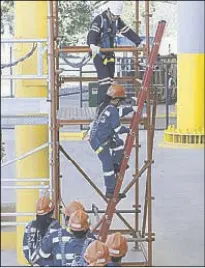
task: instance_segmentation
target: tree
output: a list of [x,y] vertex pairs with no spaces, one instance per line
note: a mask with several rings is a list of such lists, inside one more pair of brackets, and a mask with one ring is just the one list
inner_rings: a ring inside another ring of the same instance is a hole
[[14,10],[14,1],[1,1],[1,34],[5,33],[4,32],[6,22],[7,23],[9,24],[11,33],[13,33],[13,26]]
[[62,39],[61,40],[61,46],[75,45],[78,43],[82,43],[86,41],[86,36],[90,26],[92,18],[93,18],[94,12],[98,11],[102,6],[108,2],[109,1],[59,1],[59,33]]

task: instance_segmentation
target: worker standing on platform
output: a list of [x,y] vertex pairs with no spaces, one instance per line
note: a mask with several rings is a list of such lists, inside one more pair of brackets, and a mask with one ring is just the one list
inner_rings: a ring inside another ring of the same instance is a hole
[[[36,220],[29,222],[26,226],[23,239],[23,249],[24,255],[28,262],[31,263],[31,256],[36,249],[40,247],[44,237],[50,233],[51,233],[61,228],[61,227],[58,221],[52,217],[54,209],[54,204],[52,200],[51,201],[49,197],[43,196],[45,197],[40,197],[38,201],[37,200],[36,211]],[[45,260],[41,259],[38,260],[37,264],[41,266],[52,266],[53,262],[52,258],[49,258]]]
[[125,237],[120,234],[122,233],[119,232],[117,232],[110,235],[109,234],[105,243],[109,249],[109,253],[111,258],[111,262],[106,266],[113,267],[117,267],[121,266],[121,259],[126,255],[128,248],[127,242]]
[[123,1],[109,1],[108,5],[109,5],[108,9],[101,14],[96,16],[93,21],[87,38],[87,42],[92,51],[92,55],[94,63],[97,73],[99,86],[99,90],[97,100],[97,105],[100,105],[104,100],[107,91],[110,86],[113,82],[115,71],[115,54],[112,52],[101,53],[99,48],[113,48],[116,46],[115,41],[117,33],[120,33],[126,37],[130,40],[137,46],[143,41],[140,38],[133,30],[126,25],[120,17],[123,11]]
[[[130,129],[126,127],[121,125],[120,121],[120,117],[127,115],[129,113],[137,110],[137,106],[129,107],[125,107],[119,111],[117,107],[120,105],[121,100],[125,100],[125,90],[123,86],[118,84],[114,84],[109,87],[104,102],[98,107],[96,116],[94,120],[91,125],[89,137],[89,142],[93,150],[97,153],[98,157],[102,163],[102,168],[103,170],[106,189],[106,194],[105,194],[107,198],[112,198],[115,189],[116,183],[116,173],[119,172],[124,150],[124,142],[119,136],[119,134],[128,133],[130,132]],[[121,194],[119,194],[119,198],[126,197]]]

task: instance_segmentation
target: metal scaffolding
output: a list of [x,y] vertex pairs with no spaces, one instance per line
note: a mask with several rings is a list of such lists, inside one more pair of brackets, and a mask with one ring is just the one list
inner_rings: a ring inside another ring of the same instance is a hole
[[[65,112],[59,106],[59,99],[58,94],[61,84],[67,81],[71,82],[76,81],[92,81],[97,79],[90,77],[83,78],[81,77],[69,77],[63,76],[61,77],[59,69],[59,56],[60,52],[69,53],[73,53],[88,52],[90,48],[82,46],[59,48],[58,26],[58,1],[49,1],[49,50],[49,55],[50,59],[49,63],[51,92],[51,111],[52,125],[51,129],[52,151],[52,174],[54,190],[54,200],[56,204],[55,217],[60,218],[60,207],[61,203],[60,196],[60,175],[59,171],[60,167],[60,160],[59,153],[61,152],[77,169],[105,202],[108,203],[105,197],[98,187],[94,184],[90,178],[80,166],[63,148],[59,143],[59,128],[65,125],[89,124],[93,120],[93,115],[83,118],[78,115],[78,118],[70,117],[69,107]],[[130,266],[152,266],[152,244],[155,235],[152,231],[152,200],[153,198],[151,188],[151,165],[153,162],[152,155],[156,109],[156,97],[151,119],[150,90],[148,90],[147,101],[147,118],[143,119],[141,123],[145,125],[146,121],[147,137],[147,158],[143,167],[139,170],[139,132],[138,127],[135,137],[135,170],[134,179],[125,189],[126,193],[135,184],[135,201],[134,210],[115,211],[116,215],[121,219],[128,229],[117,230],[124,234],[132,236],[127,241],[134,241],[136,250],[142,250],[144,257],[144,262],[139,262],[135,261],[131,262],[123,263],[123,265]],[[116,80],[126,81],[129,80],[135,85],[140,83],[137,78],[138,72],[138,66],[137,62],[139,57],[138,52],[142,51],[141,49],[134,47],[120,47],[114,48],[101,49],[101,51],[126,51],[133,52],[135,57],[135,63],[136,78],[128,78],[124,77]],[[140,207],[139,194],[139,177],[147,170],[146,186],[144,200],[143,221],[141,226],[139,220]],[[148,60],[149,54],[149,19],[150,15],[149,10],[149,1],[145,1],[146,40],[146,57]],[[129,212],[134,214],[135,218],[134,228],[120,213],[130,213]],[[136,32],[139,33],[139,1],[135,1],[136,19]],[[83,109],[87,109],[85,114],[94,113],[92,108],[78,108],[82,110],[80,113],[82,117]],[[96,233],[99,233],[99,229],[100,221],[94,229]],[[109,231],[110,233],[118,231],[114,229]],[[130,118],[127,118],[128,122],[130,122]],[[98,210],[102,213],[106,211]],[[147,247],[144,243],[148,243]],[[64,119],[61,115],[64,114]]]

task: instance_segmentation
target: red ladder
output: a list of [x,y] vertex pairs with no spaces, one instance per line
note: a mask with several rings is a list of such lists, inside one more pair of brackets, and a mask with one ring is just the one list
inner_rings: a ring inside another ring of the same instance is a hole
[[119,202],[118,195],[120,191],[128,161],[132,150],[137,127],[139,123],[141,116],[142,110],[144,106],[144,103],[146,99],[147,91],[149,87],[153,71],[154,64],[156,60],[164,31],[166,23],[167,22],[163,20],[158,22],[158,26],[155,35],[151,52],[149,55],[148,62],[145,73],[143,78],[142,87],[138,95],[137,106],[138,106],[137,110],[134,114],[130,124],[130,132],[127,136],[125,144],[125,149],[124,154],[119,173],[117,174],[116,181],[116,186],[113,198],[109,202],[105,214],[101,220],[102,223],[99,234],[99,240],[105,242],[112,220],[116,205]]

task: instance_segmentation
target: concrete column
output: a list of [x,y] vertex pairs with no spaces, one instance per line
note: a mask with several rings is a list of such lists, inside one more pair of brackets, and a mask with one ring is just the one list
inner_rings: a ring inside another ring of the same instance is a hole
[[170,126],[165,132],[164,138],[166,142],[178,144],[186,144],[200,146],[204,146],[204,1],[178,1],[177,16],[178,29],[177,30],[177,43],[178,49],[177,62],[177,128]]
[[[34,39],[47,38],[47,1],[15,1],[15,5],[14,9],[15,13],[15,38],[18,39]],[[48,125],[25,125],[23,126],[16,126],[15,129],[16,156],[19,156],[31,150],[44,143],[48,142]],[[16,178],[49,178],[49,163],[48,150],[47,148],[21,160],[16,163]],[[39,80],[19,80],[15,82],[15,97],[31,98],[34,97],[47,97],[47,81]],[[16,191],[16,212],[35,212],[37,199],[39,198],[39,189],[21,189]],[[33,55],[22,63],[18,64],[15,70],[15,74],[37,74],[37,55],[36,51]],[[17,228],[17,239],[16,243],[17,257],[18,264],[27,264],[23,254],[23,250],[22,246],[24,230],[25,226],[19,225]],[[22,57],[24,55],[31,49],[32,45],[30,44],[19,44],[15,46],[15,54],[16,58]],[[31,221],[32,217],[25,216],[23,217],[19,216],[15,219],[19,222]],[[39,185],[39,182],[30,182],[22,184],[24,185]],[[44,71],[44,75],[47,71],[46,60],[46,54],[44,64],[46,67]],[[21,183],[17,183],[17,185],[22,185]]]

